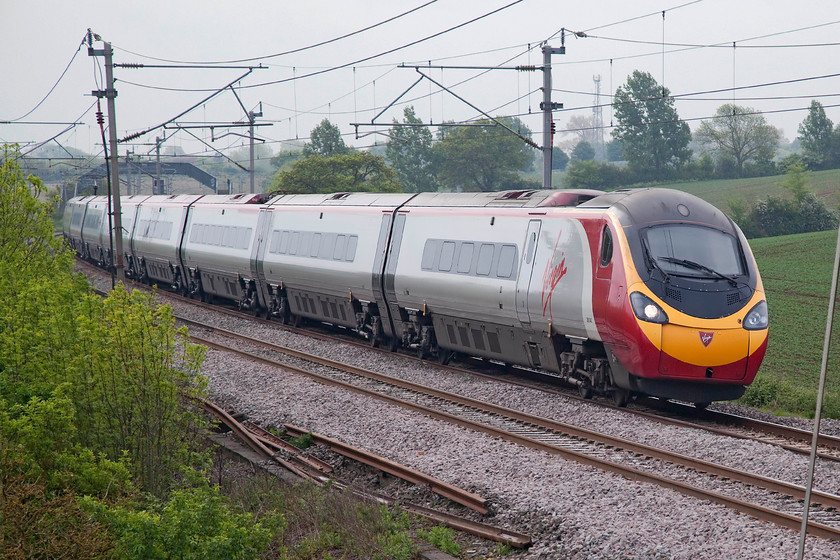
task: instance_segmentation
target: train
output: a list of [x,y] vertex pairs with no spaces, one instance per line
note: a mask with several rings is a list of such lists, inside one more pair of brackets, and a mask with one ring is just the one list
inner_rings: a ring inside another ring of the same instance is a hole
[[[223,301],[282,323],[318,322],[344,327],[376,346],[415,352],[421,357],[446,363],[456,356],[465,356],[547,372],[571,384],[586,398],[601,394],[621,407],[637,395],[684,401],[703,409],[712,402],[739,398],[754,379],[767,348],[769,319],[762,281],[747,240],[736,224],[716,207],[690,194],[671,189],[647,188],[606,192],[594,190],[518,190],[466,193],[378,193],[187,195],[135,195],[120,198],[125,276],[207,301]],[[63,237],[80,256],[108,269],[114,266],[108,196],[82,196],[67,201],[64,216]]]

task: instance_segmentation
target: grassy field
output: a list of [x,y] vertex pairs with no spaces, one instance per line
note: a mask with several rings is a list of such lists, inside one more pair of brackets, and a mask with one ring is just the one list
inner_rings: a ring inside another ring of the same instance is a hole
[[[742,399],[745,404],[760,406],[777,413],[791,413],[813,417],[821,361],[837,233],[833,231],[821,232],[752,240],[751,244],[764,282],[770,315],[770,334],[767,354],[755,382]],[[824,414],[833,418],[840,418],[840,333],[835,322],[827,378]]]
[[[728,213],[730,201],[741,200],[750,204],[770,196],[790,198],[789,193],[779,185],[784,180],[783,176],[775,176],[728,180],[692,181],[664,184],[658,186],[677,189],[700,197]],[[820,198],[824,200],[829,208],[836,209],[840,206],[840,169],[817,171],[809,173],[809,188]]]

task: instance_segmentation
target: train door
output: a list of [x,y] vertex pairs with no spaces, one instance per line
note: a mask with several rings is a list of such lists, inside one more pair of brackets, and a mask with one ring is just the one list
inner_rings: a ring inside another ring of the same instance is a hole
[[523,256],[520,262],[520,267],[516,287],[516,306],[517,316],[521,323],[529,325],[531,321],[528,300],[535,258],[541,226],[541,220],[530,220],[528,227],[526,239],[524,247]]
[[260,302],[264,307],[268,307],[271,296],[270,290],[266,281],[264,263],[265,255],[271,236],[271,228],[274,214],[271,210],[263,208],[259,214],[256,229],[254,242],[250,259],[250,268],[252,277],[256,281]]

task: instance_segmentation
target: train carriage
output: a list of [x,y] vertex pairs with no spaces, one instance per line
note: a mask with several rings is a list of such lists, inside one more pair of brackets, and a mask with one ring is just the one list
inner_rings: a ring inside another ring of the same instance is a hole
[[379,304],[383,303],[380,270],[384,261],[394,211],[415,195],[405,194],[338,193],[327,195],[286,195],[275,198],[265,205],[261,219],[260,231],[264,232],[257,260],[264,301],[268,302],[270,315],[284,320],[304,318],[327,322],[355,329],[376,344],[385,339],[395,340],[385,313]]
[[261,204],[269,198],[262,194],[237,194],[233,195],[209,195],[195,201],[189,207],[180,248],[181,262],[186,271],[184,290],[191,294],[201,296],[205,299],[218,298],[233,300],[245,309],[256,309],[258,304],[254,262],[252,256],[258,235],[257,227]]
[[74,249],[80,256],[84,256],[82,233],[82,227],[87,207],[87,202],[95,197],[91,196],[85,196],[70,199],[65,206],[63,217],[63,234],[70,247]]
[[180,261],[180,249],[185,226],[190,207],[195,202],[203,195],[158,195],[149,197],[138,208],[135,226],[131,240],[131,254],[136,266],[138,280],[150,283],[158,283],[175,289],[182,290],[186,280],[186,276]]

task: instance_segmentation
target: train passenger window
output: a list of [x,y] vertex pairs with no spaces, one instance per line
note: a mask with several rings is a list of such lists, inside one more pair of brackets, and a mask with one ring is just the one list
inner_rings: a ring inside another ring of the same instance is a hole
[[457,268],[457,273],[470,273],[472,262],[474,251],[474,243],[467,242],[463,242],[460,247]]
[[282,233],[278,251],[281,254],[287,254],[289,242],[291,238],[291,232],[285,229]]
[[438,270],[446,272],[450,271],[452,267],[455,249],[455,243],[450,241],[445,241],[442,246]]
[[[211,230],[210,241],[209,239],[210,244],[218,246],[221,242],[222,231],[220,226],[210,226]],[[158,223],[155,223],[155,236],[157,236],[157,229]]]
[[298,249],[300,242],[300,232],[294,231],[292,233],[291,240],[289,244],[288,254],[293,255],[298,254]]
[[426,241],[421,261],[421,270],[432,270],[433,268],[438,244],[436,240],[430,239]]
[[526,264],[531,264],[534,256],[534,252],[536,244],[536,232],[532,232],[529,238],[525,256]]
[[333,254],[333,260],[343,260],[346,248],[346,235],[337,235],[336,240],[335,248]]
[[235,235],[232,227],[228,226],[223,226],[223,239],[222,244],[224,247],[233,248],[234,244]]
[[497,266],[497,276],[501,278],[510,278],[512,274],[517,253],[515,245],[505,244],[501,248],[498,265]]
[[298,253],[303,256],[308,256],[310,253],[311,242],[313,237],[313,232],[302,232],[300,245]]
[[321,245],[321,233],[314,233],[309,254],[311,258],[312,257],[317,258],[319,254]]
[[277,230],[273,230],[271,234],[269,244],[269,250],[268,248],[269,253],[275,253],[273,254],[279,253],[280,240],[281,236],[281,232]]
[[356,235],[349,236],[345,259],[348,262],[353,262],[355,259],[355,255],[358,242],[358,236]]
[[236,246],[240,249],[246,250],[249,248],[251,235],[252,235],[252,228],[238,227],[237,241]]
[[479,255],[476,273],[482,276],[488,276],[491,270],[495,248],[494,244],[490,243],[482,243],[479,251]]
[[333,258],[333,254],[336,240],[336,234],[332,233],[327,233],[322,235],[322,239],[321,246],[319,254],[319,258],[329,260]]
[[602,236],[600,260],[600,265],[604,267],[608,266],[611,261],[613,250],[613,242],[609,227],[605,225]]

